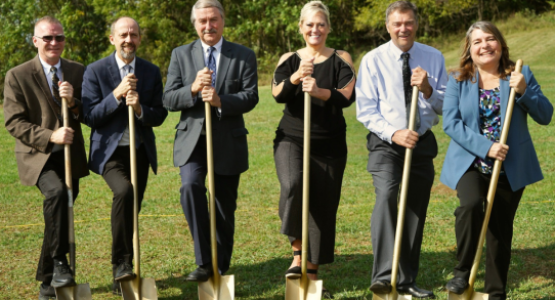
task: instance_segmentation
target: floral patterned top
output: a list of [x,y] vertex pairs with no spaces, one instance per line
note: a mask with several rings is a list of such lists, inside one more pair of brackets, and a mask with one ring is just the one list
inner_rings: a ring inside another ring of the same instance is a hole
[[[479,90],[479,108],[481,132],[488,140],[495,142],[499,141],[501,132],[500,87],[495,88],[490,90],[486,90],[481,88]],[[484,174],[491,174],[492,172],[494,161],[492,158],[488,158],[484,159],[477,157],[474,162],[474,167],[478,169],[478,171]]]

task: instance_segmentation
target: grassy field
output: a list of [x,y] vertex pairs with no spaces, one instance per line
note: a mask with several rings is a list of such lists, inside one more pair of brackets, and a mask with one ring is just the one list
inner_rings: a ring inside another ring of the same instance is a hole
[[[275,103],[268,87],[260,87],[260,104],[245,117],[249,132],[250,170],[243,174],[239,191],[235,252],[229,274],[235,274],[237,299],[283,299],[285,288],[284,272],[289,265],[292,255],[286,238],[279,234],[278,200],[279,186],[272,157],[272,139],[284,107]],[[175,125],[178,121],[178,113],[171,113],[164,125],[156,129],[159,163],[159,175],[150,177],[140,218],[141,229],[142,277],[156,278],[159,299],[196,299],[197,285],[184,282],[183,277],[195,268],[192,241],[179,201],[179,173],[172,163],[172,149]],[[348,127],[349,156],[343,184],[343,191],[338,216],[335,263],[322,267],[320,274],[326,287],[334,293],[337,299],[373,299],[369,289],[373,259],[369,223],[375,199],[370,175],[366,172],[367,152],[365,145],[367,130],[355,120],[355,105],[345,110]],[[554,191],[555,159],[552,153],[555,131],[554,125],[542,126],[530,122],[530,128],[544,173],[544,181],[527,187],[516,218],[512,260],[509,278],[509,299],[555,299],[555,198]],[[33,299],[37,297],[38,284],[34,279],[43,233],[42,196],[35,187],[24,187],[19,183],[14,152],[14,140],[5,129],[0,129],[0,284],[0,299]],[[77,266],[77,282],[90,284],[94,299],[120,299],[111,294],[110,223],[111,192],[101,177],[94,174],[81,180],[81,192],[76,204]],[[439,155],[435,161],[436,175],[425,231],[418,286],[434,290],[439,299],[448,299],[444,285],[451,276],[455,263],[454,211],[458,202],[454,192],[440,183],[438,179],[449,140],[438,125],[434,129],[439,145]],[[515,31],[507,36],[512,59],[521,58],[530,65],[548,98],[555,102],[555,56],[555,34],[552,25],[524,31]],[[457,65],[458,49],[450,43],[444,52],[449,68]],[[478,273],[477,289],[483,288],[484,269]],[[87,144],[90,130],[84,126]],[[0,113],[0,123],[4,122],[3,113]]]

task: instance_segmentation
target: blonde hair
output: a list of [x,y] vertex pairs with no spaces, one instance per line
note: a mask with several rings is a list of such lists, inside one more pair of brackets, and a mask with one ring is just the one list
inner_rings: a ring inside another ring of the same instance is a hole
[[304,20],[308,14],[318,12],[323,13],[326,19],[326,22],[331,32],[331,29],[332,31],[328,7],[320,1],[311,1],[304,5],[304,6],[301,11],[299,22],[299,27],[301,27],[304,21]]

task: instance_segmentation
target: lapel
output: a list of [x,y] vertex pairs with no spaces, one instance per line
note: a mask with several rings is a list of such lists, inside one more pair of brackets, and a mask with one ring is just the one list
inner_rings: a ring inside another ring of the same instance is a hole
[[116,53],[115,50],[112,55],[109,57],[107,67],[108,72],[111,78],[110,83],[111,81],[111,85],[110,89],[113,90],[121,83],[122,80],[117,64],[115,57]]
[[203,50],[202,45],[200,40],[195,40],[197,41],[193,44],[192,51],[192,58],[195,69],[196,70],[194,75],[196,78],[196,72],[200,71],[201,70],[205,67],[205,62]]
[[42,91],[44,96],[55,115],[59,116],[60,112],[60,108],[54,102],[49,85],[48,87],[48,82],[41,63],[38,54],[33,61],[33,76],[35,81]]
[[[133,72],[138,80],[137,88],[137,92],[141,95],[141,91],[144,89],[146,81],[145,78],[145,72],[143,72],[143,61],[141,60],[136,56],[135,57],[135,69]],[[142,103],[144,101],[139,101]],[[142,100],[144,99],[138,98]]]
[[230,62],[233,57],[233,53],[230,44],[222,37],[223,41],[220,55],[216,81],[216,92],[219,94],[223,93],[222,88],[225,77],[226,79],[226,74],[229,68]]
[[71,68],[67,67],[66,62],[64,59],[61,59],[61,65],[60,67],[62,72],[62,76],[61,81],[67,81],[71,83],[73,86],[73,78],[75,78],[73,70]]
[[472,128],[477,129],[479,128],[480,119],[479,108],[479,74],[480,73],[476,72],[476,82],[473,83],[470,79],[465,81],[466,89],[464,97],[461,97],[461,100],[464,101],[463,105],[466,111],[470,111],[470,119],[465,118],[465,123]]
[[501,126],[503,126],[507,109],[508,104],[508,100],[510,93],[510,88],[509,84],[510,76],[509,76],[505,79],[507,80],[500,79],[500,96],[501,116]]

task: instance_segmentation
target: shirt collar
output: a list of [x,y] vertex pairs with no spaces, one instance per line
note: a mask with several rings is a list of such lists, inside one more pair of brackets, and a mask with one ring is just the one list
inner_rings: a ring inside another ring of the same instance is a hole
[[[221,53],[221,50],[223,42],[223,35],[220,39],[213,47],[215,47],[217,52],[220,53]],[[210,46],[206,44],[201,40],[201,42],[203,49],[203,53],[207,53]]]
[[[390,40],[389,45],[389,50],[395,58],[397,60],[401,60],[401,54],[405,52],[404,52],[400,49]],[[408,53],[410,54],[410,59],[412,59],[417,50],[417,42],[414,42],[413,46],[406,52]]]
[[[39,59],[44,70],[45,70],[45,74],[49,74],[51,69],[52,65],[49,64],[42,60],[42,59],[39,54]],[[58,61],[58,63],[54,65],[53,66],[57,68],[58,72],[60,70],[61,64],[61,57]]]
[[[123,60],[121,60],[117,54],[118,53],[114,53],[117,65],[118,65],[118,70],[121,70],[126,64]],[[136,59],[136,57],[134,57],[131,63],[128,64],[128,65],[132,67],[133,73],[137,72],[136,71],[135,65]]]

